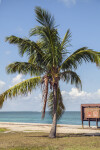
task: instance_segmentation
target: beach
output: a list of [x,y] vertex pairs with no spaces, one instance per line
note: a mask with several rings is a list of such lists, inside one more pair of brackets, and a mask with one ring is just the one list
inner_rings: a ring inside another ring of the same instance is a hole
[[[4,122],[0,122],[0,128],[6,128],[8,131],[5,132],[14,132],[12,131],[19,132],[42,132],[49,133],[51,128],[51,124],[47,124],[31,123],[18,123]],[[91,133],[100,133],[100,129],[95,127],[95,126],[90,127],[89,129],[89,127],[85,125],[83,129],[82,130],[82,126],[80,125],[70,125],[60,124],[58,125],[57,126],[57,133],[68,133],[75,134],[88,133],[86,134]]]

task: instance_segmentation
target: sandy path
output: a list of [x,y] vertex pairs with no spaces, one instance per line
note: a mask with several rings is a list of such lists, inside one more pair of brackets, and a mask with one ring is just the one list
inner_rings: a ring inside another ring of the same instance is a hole
[[[18,123],[0,122],[0,128],[6,128],[12,131],[16,131],[29,132],[48,132],[46,133],[50,132],[51,126],[50,124],[45,124],[29,123]],[[57,133],[100,133],[100,129],[96,129],[96,127],[94,127],[88,128],[88,126],[84,126],[84,128],[83,130],[81,125],[58,125],[57,129]]]

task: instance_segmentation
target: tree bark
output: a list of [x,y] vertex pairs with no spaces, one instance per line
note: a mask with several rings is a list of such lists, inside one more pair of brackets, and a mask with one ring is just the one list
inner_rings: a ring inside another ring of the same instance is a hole
[[42,118],[46,117],[45,116],[45,112],[47,100],[48,90],[48,77],[46,76],[44,80],[45,86],[44,92],[43,95],[44,102],[43,107],[42,114]]
[[56,132],[57,118],[57,83],[55,83],[53,87],[54,103],[53,101],[53,120],[51,130],[49,136],[51,138],[56,138]]

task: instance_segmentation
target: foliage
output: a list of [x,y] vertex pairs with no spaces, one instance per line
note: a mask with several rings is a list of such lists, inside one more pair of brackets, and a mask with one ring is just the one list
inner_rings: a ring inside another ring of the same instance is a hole
[[0,128],[0,132],[4,132],[9,131],[8,129],[4,128]]
[[6,91],[2,94],[0,96],[0,106],[2,107],[4,100],[6,100],[8,98],[17,97],[15,96],[22,95],[27,95],[29,91],[30,93],[33,89],[37,88],[35,87],[39,85],[41,81],[41,77],[35,77],[33,78],[28,79],[24,81],[23,81],[20,83],[12,87]]
[[[57,119],[58,121],[64,112],[65,108],[64,106],[62,97],[61,92],[59,87],[58,86],[57,93]],[[52,91],[49,95],[48,100],[48,105],[50,112],[50,113],[53,119],[53,93]]]

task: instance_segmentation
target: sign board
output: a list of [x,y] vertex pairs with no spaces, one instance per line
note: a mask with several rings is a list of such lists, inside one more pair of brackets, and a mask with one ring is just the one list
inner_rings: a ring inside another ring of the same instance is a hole
[[83,121],[89,121],[89,127],[90,125],[90,121],[96,121],[96,125],[98,126],[98,121],[100,121],[100,104],[81,104],[81,113],[82,127],[83,125]]
[[86,107],[88,108],[84,108],[84,118],[100,118],[100,108],[90,108]]

